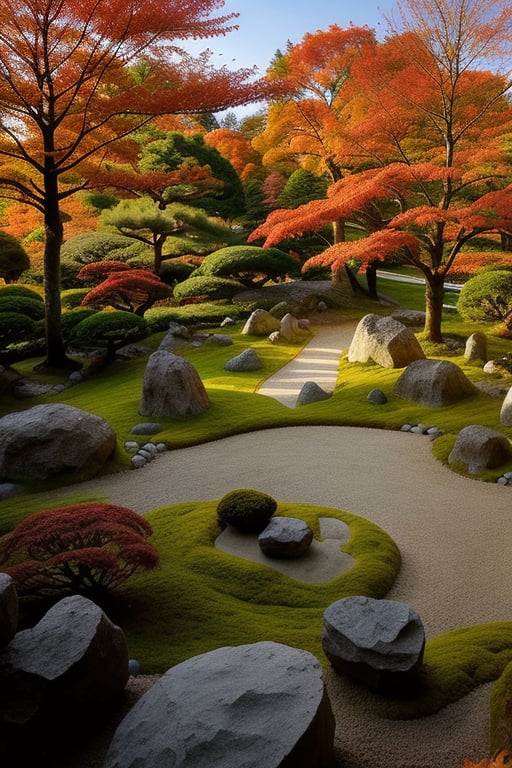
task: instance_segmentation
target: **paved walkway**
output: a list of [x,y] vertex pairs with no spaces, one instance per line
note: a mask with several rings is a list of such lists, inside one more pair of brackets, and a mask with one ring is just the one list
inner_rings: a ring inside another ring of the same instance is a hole
[[296,357],[263,383],[257,393],[274,398],[286,406],[291,408],[295,407],[298,394],[306,382],[313,381],[326,391],[332,392],[336,383],[340,358],[340,354],[350,346],[354,331],[357,325],[357,321],[349,321],[339,325],[327,325],[318,327],[313,338]]

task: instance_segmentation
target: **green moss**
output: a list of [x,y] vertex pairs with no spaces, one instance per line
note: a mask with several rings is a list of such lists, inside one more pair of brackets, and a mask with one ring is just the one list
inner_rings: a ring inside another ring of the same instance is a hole
[[121,591],[114,619],[120,623],[127,636],[131,655],[138,658],[145,672],[160,672],[189,657],[225,645],[234,645],[270,639],[308,650],[324,660],[320,639],[323,613],[331,602],[351,594],[366,594],[380,598],[392,586],[400,566],[399,552],[391,538],[379,527],[352,514],[324,507],[279,502],[277,514],[299,517],[309,523],[318,536],[318,517],[336,517],[350,525],[351,537],[346,549],[357,561],[350,570],[323,584],[309,584],[297,581],[264,564],[249,561],[217,550],[213,544],[220,531],[216,511],[217,501],[176,504],[148,514],[154,533],[151,541],[161,552],[160,570],[132,578]]

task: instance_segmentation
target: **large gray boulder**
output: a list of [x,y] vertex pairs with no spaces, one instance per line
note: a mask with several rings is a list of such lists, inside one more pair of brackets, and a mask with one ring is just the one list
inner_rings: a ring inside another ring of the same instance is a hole
[[363,596],[354,596],[337,601],[328,607],[324,614],[322,643],[325,654],[336,671],[346,674],[381,692],[414,686],[418,672],[422,664],[425,642],[425,631],[419,615],[406,604],[388,600],[378,600]]
[[82,480],[92,478],[101,470],[116,448],[116,434],[105,420],[93,414],[66,404],[41,404],[25,410],[11,413],[0,419],[0,478],[13,481],[44,480],[63,473],[69,477]]
[[224,369],[231,372],[246,372],[263,369],[263,364],[256,351],[252,348],[248,348],[225,363]]
[[197,415],[206,411],[211,405],[204,386],[196,370],[191,363],[181,357],[163,349],[159,349],[149,357],[143,378],[141,402],[139,412],[143,416],[154,417],[184,418]]
[[125,637],[121,629],[113,624],[97,605],[84,597],[76,595],[62,599],[32,628],[18,632],[7,647],[0,649],[0,742],[4,745],[24,746],[18,739],[44,723],[43,732],[50,740],[57,737],[58,730],[66,729],[65,722],[72,727],[84,717],[111,704],[123,691],[128,679],[128,651]]
[[334,720],[323,682],[321,665],[310,653],[273,642],[261,642],[256,644],[222,648],[190,659],[170,669],[135,705],[118,727],[104,762],[104,768],[162,768],[167,765],[176,768],[295,768],[331,768],[333,756]]
[[9,644],[13,638],[17,630],[19,608],[17,592],[12,578],[7,573],[0,573],[0,648]]
[[398,368],[407,366],[411,362],[425,357],[421,347],[412,330],[392,317],[370,314],[363,317],[358,324],[348,351],[348,361],[365,363],[372,360],[383,368]]
[[428,407],[437,407],[450,405],[477,394],[478,390],[459,367],[450,361],[430,359],[411,362],[395,383],[394,394],[399,398],[413,401]]
[[258,543],[261,551],[268,557],[281,558],[297,558],[302,556],[308,549],[313,539],[313,532],[309,525],[301,519],[282,516],[273,516],[269,523],[258,536]]
[[449,464],[458,461],[467,464],[469,473],[474,474],[485,468],[495,468],[503,465],[512,459],[512,446],[508,438],[503,434],[480,425],[470,425],[460,430],[448,459]]
[[274,331],[279,331],[281,327],[280,320],[267,311],[262,309],[256,309],[251,314],[247,320],[241,332],[242,334],[258,336],[267,336]]

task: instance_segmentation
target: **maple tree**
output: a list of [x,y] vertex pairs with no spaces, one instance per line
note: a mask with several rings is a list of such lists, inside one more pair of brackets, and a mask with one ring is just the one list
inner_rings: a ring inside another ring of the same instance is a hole
[[142,317],[145,311],[157,301],[169,297],[171,293],[169,286],[150,270],[140,269],[127,270],[117,270],[111,271],[107,278],[89,291],[81,302],[82,306],[99,308],[110,307],[123,311],[132,312]]
[[[426,314],[425,333],[429,341],[442,342],[441,324],[445,279],[465,245],[481,233],[512,231],[512,187],[508,184],[509,174],[505,139],[510,129],[512,114],[506,95],[512,86],[511,71],[498,69],[504,63],[512,28],[512,9],[506,3],[489,0],[438,0],[433,4],[425,0],[403,0],[398,4],[404,29],[370,51],[351,69],[366,104],[344,136],[368,165],[331,185],[327,199],[314,201],[293,211],[275,211],[251,236],[251,240],[265,236],[267,246],[278,244],[283,238],[317,228],[338,216],[358,222],[368,235],[351,243],[337,243],[305,263],[304,268],[329,264],[335,275],[353,258],[365,268],[375,269],[376,264],[391,256],[417,268],[425,279]],[[493,62],[494,72],[486,68]]]
[[232,130],[226,127],[222,127],[204,135],[204,141],[207,145],[216,149],[225,159],[229,161],[239,176],[242,182],[246,182],[252,178],[261,176],[262,170],[262,161],[260,153],[253,147],[250,139],[239,131]]
[[93,593],[116,588],[137,571],[154,569],[159,563],[159,552],[148,540],[152,533],[151,525],[145,518],[128,508],[102,502],[88,502],[39,511],[23,520],[5,540],[0,553],[4,571],[10,574],[21,597],[61,596],[67,593]]
[[181,40],[209,37],[228,33],[236,14],[213,15],[223,4],[222,0],[163,0],[126,2],[114,0],[5,0],[0,6],[0,194],[6,198],[31,205],[41,213],[45,230],[44,260],[47,352],[43,367],[69,367],[60,332],[60,251],[63,235],[61,203],[73,193],[87,185],[100,161],[104,161],[115,142],[138,130],[157,114],[194,113],[214,111],[261,98],[265,90],[260,82],[250,82],[251,70],[230,71],[210,65],[208,51],[194,59],[176,44]]

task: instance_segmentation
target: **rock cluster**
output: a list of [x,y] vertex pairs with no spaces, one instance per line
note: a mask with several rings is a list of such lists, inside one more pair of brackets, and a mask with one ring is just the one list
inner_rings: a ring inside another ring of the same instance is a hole
[[321,665],[310,653],[273,642],[262,642],[254,644],[223,648],[191,658],[167,671],[134,706],[118,727],[105,759],[104,768],[160,768],[165,765],[181,768],[192,765],[196,768],[327,768],[332,766],[335,722],[323,681]]
[[123,631],[111,622],[98,606],[84,597],[76,595],[64,598],[54,605],[33,628],[17,631],[17,594],[8,574],[0,574],[0,613],[2,632],[0,639],[0,762],[5,759],[5,765],[31,765],[28,755],[43,755],[47,751],[55,751],[55,743],[60,743],[72,734],[77,734],[84,723],[113,703],[122,693],[128,680],[128,651]]

